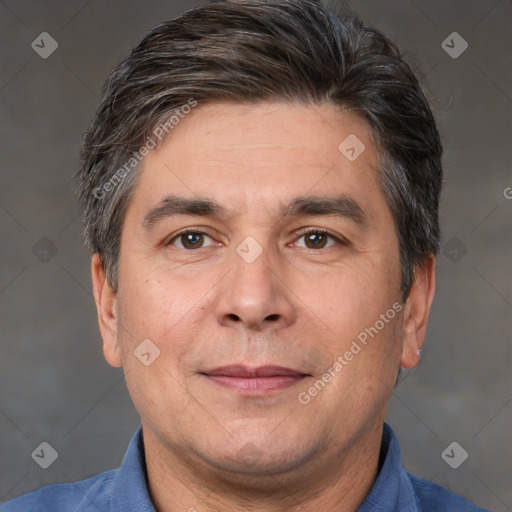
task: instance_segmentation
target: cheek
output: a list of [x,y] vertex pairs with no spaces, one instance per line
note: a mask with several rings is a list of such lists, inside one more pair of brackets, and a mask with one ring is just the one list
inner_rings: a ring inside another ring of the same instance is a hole
[[208,299],[206,292],[211,288],[198,280],[185,279],[167,275],[142,276],[132,273],[133,278],[122,282],[128,283],[120,292],[118,298],[120,328],[119,333],[123,357],[128,366],[132,365],[133,352],[142,341],[148,339],[154,343],[160,352],[155,364],[165,362],[166,367],[179,368],[193,347],[191,336],[198,332],[204,322],[203,316],[208,307]]
[[400,357],[402,317],[399,290],[399,282],[395,274],[393,278],[384,272],[385,263],[373,263],[362,267],[347,269],[331,282],[329,293],[318,303],[319,312],[322,308],[330,315],[325,320],[331,328],[331,343],[323,345],[326,369],[333,366],[342,357],[342,366],[338,365],[332,385],[325,395],[330,400],[341,403],[350,402],[354,408],[366,403],[371,403],[379,396],[379,403],[387,397],[393,388]]
[[[397,312],[395,308],[400,307],[398,301],[377,307],[367,304],[362,315],[360,310],[354,313],[357,317],[358,324],[355,328],[347,329],[337,342],[330,347],[327,368],[332,368],[335,376],[325,394],[327,399],[342,404],[350,403],[352,407],[360,407],[365,408],[371,404],[376,404],[377,409],[391,393],[396,379],[400,360],[403,313]],[[339,325],[339,332],[342,332],[343,325]]]
[[190,289],[180,285],[178,281],[153,270],[148,271],[149,264],[142,262],[138,265],[124,266],[125,275],[120,280],[123,284],[122,290],[120,287],[120,300],[122,304],[122,314],[125,320],[136,330],[137,334],[149,337],[159,331],[170,330],[180,319],[184,317],[193,299]]
[[340,334],[349,332],[353,335],[359,330],[363,329],[378,320],[380,315],[387,311],[399,297],[399,274],[394,268],[394,263],[369,258],[363,263],[354,261],[348,263],[335,274],[325,278],[322,292],[310,297],[311,303],[316,304],[315,308],[321,316],[327,314],[331,323],[344,327]]

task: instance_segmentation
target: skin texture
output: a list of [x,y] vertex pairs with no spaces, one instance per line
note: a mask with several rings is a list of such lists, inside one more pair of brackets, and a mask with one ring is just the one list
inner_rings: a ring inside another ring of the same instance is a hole
[[[354,339],[400,301],[400,272],[398,242],[392,216],[377,181],[379,154],[365,122],[353,113],[330,106],[264,102],[252,105],[217,102],[196,107],[144,161],[122,230],[118,289],[115,294],[108,286],[98,255],[92,257],[92,276],[105,357],[112,366],[124,368],[128,389],[142,421],[151,496],[159,512],[239,510],[278,511],[355,511],[367,495],[377,475],[383,420],[399,367],[413,368],[418,362],[435,287],[433,256],[417,269],[411,293],[402,308],[306,405],[297,400],[299,393],[306,392],[350,347]],[[259,396],[247,395],[218,385],[200,372],[228,364],[285,366],[309,375],[295,385]],[[279,215],[280,208],[299,196],[333,196],[345,194],[358,203],[367,217],[366,225],[332,215],[306,215],[286,219]],[[212,198],[227,210],[227,216],[170,216],[154,224],[150,231],[142,227],[145,215],[170,193],[188,198]],[[349,134],[355,134],[367,147],[352,163],[337,148]],[[150,339],[161,352],[151,365],[145,367],[133,353],[143,339]],[[250,264],[235,250],[246,237],[253,237],[263,252]],[[320,248],[309,243],[303,229],[325,229],[336,238],[320,236]],[[206,234],[191,247],[178,233],[186,227]]]

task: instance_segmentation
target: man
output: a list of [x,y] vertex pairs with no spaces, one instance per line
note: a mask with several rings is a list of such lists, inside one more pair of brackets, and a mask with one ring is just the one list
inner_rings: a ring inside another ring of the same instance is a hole
[[23,511],[300,511],[483,511],[462,498],[402,470],[399,442],[383,418],[400,369],[418,365],[435,288],[435,256],[439,248],[438,208],[442,177],[441,146],[435,122],[419,83],[393,43],[380,32],[349,16],[336,16],[309,0],[247,1],[216,3],[196,9],[154,29],[112,73],[102,102],[83,143],[78,192],[84,214],[86,243],[92,250],[92,277],[105,358],[112,366],[124,368],[127,386],[143,424],[131,442],[121,468],[72,484],[49,486],[5,504],[4,512]]

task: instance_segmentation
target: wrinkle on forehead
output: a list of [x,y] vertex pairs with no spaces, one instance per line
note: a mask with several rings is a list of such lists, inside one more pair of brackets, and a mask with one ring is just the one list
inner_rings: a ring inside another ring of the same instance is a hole
[[267,167],[310,167],[314,168],[321,167],[331,168],[334,163],[332,154],[327,154],[324,148],[302,145],[271,143],[261,143],[249,144],[229,144],[221,146],[206,146],[194,151],[194,160],[204,165],[212,166],[230,163],[236,160],[238,165],[251,166],[263,164]]
[[203,148],[207,150],[210,149],[220,150],[245,149],[304,149],[308,149],[315,150],[316,148],[307,146],[286,144],[276,144],[262,143],[260,144],[252,144],[242,145],[238,144],[228,145],[223,148],[214,147],[208,148],[209,147]]

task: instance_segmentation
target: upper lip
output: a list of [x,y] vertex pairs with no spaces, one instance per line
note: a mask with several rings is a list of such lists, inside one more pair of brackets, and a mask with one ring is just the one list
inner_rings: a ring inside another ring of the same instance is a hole
[[250,367],[242,365],[229,365],[227,366],[217,367],[201,373],[211,376],[223,376],[245,378],[265,377],[284,376],[304,376],[307,374],[290,368],[279,366],[274,366],[270,365],[257,367]]

